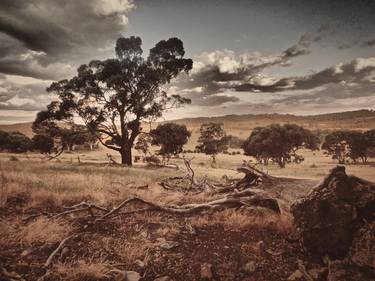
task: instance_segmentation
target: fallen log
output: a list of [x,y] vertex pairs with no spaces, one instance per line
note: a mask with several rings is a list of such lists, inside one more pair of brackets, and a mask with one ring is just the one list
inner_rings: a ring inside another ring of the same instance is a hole
[[[238,208],[244,206],[250,206],[268,208],[276,213],[280,213],[279,205],[276,199],[264,196],[253,191],[249,191],[236,194],[232,194],[223,198],[218,199],[203,203],[165,206],[136,197],[130,198],[125,200],[116,207],[107,213],[98,218],[97,220],[103,220],[119,212],[123,208],[131,203],[136,202],[149,206],[148,210],[164,212],[174,214],[193,214],[208,210],[214,211],[229,208]],[[138,210],[138,211],[143,212],[148,209],[143,208]],[[137,210],[133,210],[132,213],[136,213]]]

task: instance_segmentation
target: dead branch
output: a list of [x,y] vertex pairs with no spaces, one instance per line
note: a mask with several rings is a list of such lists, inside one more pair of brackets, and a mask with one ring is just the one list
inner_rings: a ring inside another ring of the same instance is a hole
[[[150,209],[143,209],[137,210],[143,212],[147,210],[160,211],[173,214],[192,214],[201,212],[207,210],[221,210],[225,208],[238,208],[244,206],[249,206],[262,207],[267,208],[277,213],[280,213],[280,209],[278,203],[276,199],[270,198],[253,191],[247,191],[240,193],[232,194],[228,196],[218,199],[204,203],[191,204],[187,204],[178,206],[164,206],[136,197],[130,198],[125,200],[120,204],[109,212],[98,218],[97,220],[102,220],[119,212],[123,208],[133,202],[136,202],[144,204],[150,207]],[[137,209],[131,212],[136,213]]]
[[44,265],[44,267],[48,267],[51,264],[54,257],[62,248],[67,241],[76,236],[77,235],[71,235],[62,240],[58,246],[50,255]]
[[81,203],[72,206],[66,207],[63,208],[68,210],[65,211],[54,215],[50,218],[56,218],[69,214],[81,212],[85,212],[86,211],[93,215],[92,210],[95,209],[97,210],[105,213],[109,211],[108,209],[92,204],[84,202],[81,202]]
[[58,152],[57,153],[57,154],[53,156],[50,156],[45,160],[48,161],[58,158],[64,151],[64,148],[63,148]]

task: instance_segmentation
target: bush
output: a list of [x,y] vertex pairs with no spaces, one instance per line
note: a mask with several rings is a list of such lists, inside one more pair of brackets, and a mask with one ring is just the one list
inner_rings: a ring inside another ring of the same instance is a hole
[[146,156],[145,159],[146,162],[152,164],[160,164],[161,162],[161,161],[157,156],[153,155],[149,156]]
[[33,144],[33,149],[43,154],[46,153],[51,153],[54,147],[54,139],[47,135],[38,134],[40,135],[36,135],[32,138]]
[[7,136],[5,140],[5,144],[2,147],[10,152],[17,153],[22,153],[32,149],[33,144],[30,138],[23,134],[18,132],[12,132]]

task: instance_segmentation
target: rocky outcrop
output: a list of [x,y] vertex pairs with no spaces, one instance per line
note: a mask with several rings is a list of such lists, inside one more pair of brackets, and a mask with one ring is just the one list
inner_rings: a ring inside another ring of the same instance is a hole
[[336,166],[320,185],[314,188],[310,194],[293,204],[291,209],[302,246],[312,255],[318,257],[328,256],[330,260],[336,260],[330,263],[328,280],[353,280],[346,276],[353,276],[354,280],[364,280],[375,272],[374,258],[375,224],[375,184],[356,177],[347,175],[343,166]]

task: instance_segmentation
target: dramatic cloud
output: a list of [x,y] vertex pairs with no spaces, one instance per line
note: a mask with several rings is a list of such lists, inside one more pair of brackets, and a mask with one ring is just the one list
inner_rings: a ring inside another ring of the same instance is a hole
[[276,55],[264,56],[258,52],[250,54],[243,54],[237,55],[234,51],[225,49],[212,52],[205,52],[194,61],[194,67],[190,76],[183,76],[173,83],[173,91],[192,99],[193,104],[205,106],[214,106],[231,102],[235,102],[239,100],[238,98],[227,94],[222,94],[228,89],[236,89],[241,90],[241,84],[248,83],[253,85],[253,91],[258,87],[263,88],[270,84],[276,83],[276,79],[262,73],[264,69],[274,66],[288,67],[292,64],[291,59],[300,56],[309,54],[312,42],[319,42],[327,31],[325,28],[313,34],[309,33],[303,34],[295,44],[280,53]]
[[7,74],[15,74],[45,79],[55,78],[60,79],[71,74],[75,66],[79,63],[107,53],[105,47],[116,39],[125,28],[127,24],[127,15],[134,7],[132,0],[92,0],[84,1],[68,0],[62,1],[40,0],[31,1],[23,0],[1,0],[0,5],[0,36],[1,43],[0,48],[1,52],[0,59],[0,72]]
[[52,96],[46,93],[45,89],[51,81],[46,81],[38,83],[28,84],[23,85],[14,83],[10,81],[4,76],[0,76],[0,110],[14,110],[35,111],[43,109],[51,100]]
[[266,85],[262,85],[250,83],[245,83],[234,87],[238,91],[250,91],[273,92],[279,92],[289,90],[307,90],[331,83],[338,84],[356,85],[357,84],[375,86],[375,57],[370,58],[359,58],[345,64],[341,63],[310,75],[301,77],[293,77],[283,78],[273,83]]

